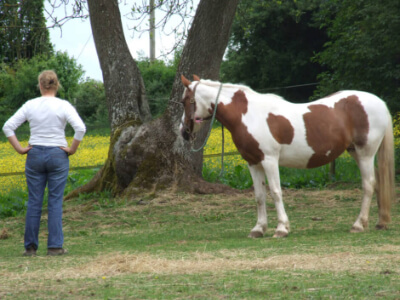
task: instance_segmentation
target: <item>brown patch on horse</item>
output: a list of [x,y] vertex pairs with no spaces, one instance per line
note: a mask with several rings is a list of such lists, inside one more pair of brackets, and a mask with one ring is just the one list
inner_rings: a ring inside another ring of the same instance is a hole
[[[217,120],[221,122],[231,133],[233,141],[244,159],[251,165],[257,164],[264,159],[264,154],[259,147],[259,143],[255,139],[248,131],[247,126],[242,121],[242,115],[247,113],[248,101],[243,91],[239,90],[233,95],[231,103],[226,105],[222,103],[219,103],[216,115]],[[211,114],[214,107],[213,104],[210,112]]]
[[353,95],[342,99],[336,103],[333,108],[320,104],[309,106],[310,111],[303,116],[305,122],[307,143],[315,151],[307,164],[307,168],[312,168],[321,166],[334,160],[348,148],[352,144],[362,146],[366,144],[369,127],[367,115],[357,96]]
[[267,120],[268,125],[272,135],[276,141],[280,144],[291,144],[292,141],[294,137],[294,129],[289,120],[283,116],[279,115],[275,115],[271,113],[269,113]]
[[[181,133],[184,138],[184,139],[189,140],[190,136],[188,129],[191,133],[193,131],[194,123],[194,113],[196,109],[196,102],[191,102],[191,99],[194,99],[195,92],[195,88],[194,90],[192,90],[188,87],[187,86],[185,92],[181,101],[182,102],[184,107],[185,117],[183,121],[183,125]],[[188,80],[182,75],[182,82],[184,82],[184,79]]]
[[367,115],[364,108],[359,100],[357,96],[353,95],[341,100],[335,104],[335,109],[341,110],[346,112],[349,118],[350,125],[353,130],[353,140],[352,142],[356,145],[360,147],[364,146],[367,142],[369,129],[369,124]]

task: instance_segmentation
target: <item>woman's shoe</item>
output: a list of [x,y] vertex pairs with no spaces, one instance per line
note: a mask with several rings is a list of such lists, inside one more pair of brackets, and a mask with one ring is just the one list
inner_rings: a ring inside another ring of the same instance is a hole
[[23,256],[36,256],[36,250],[33,246],[29,246],[25,251],[23,254]]
[[55,256],[64,255],[68,253],[69,252],[65,249],[61,248],[48,248],[47,255],[50,256]]

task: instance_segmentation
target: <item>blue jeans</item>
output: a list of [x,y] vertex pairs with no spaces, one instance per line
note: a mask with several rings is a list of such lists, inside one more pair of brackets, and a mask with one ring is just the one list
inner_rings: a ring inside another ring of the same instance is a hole
[[67,153],[58,147],[33,146],[33,148],[28,152],[25,167],[25,173],[29,192],[26,218],[24,242],[25,248],[31,247],[38,248],[39,244],[38,238],[43,201],[44,193],[47,184],[48,190],[48,248],[62,248],[64,240],[62,226],[62,210],[64,190],[68,175],[69,167],[69,159]]

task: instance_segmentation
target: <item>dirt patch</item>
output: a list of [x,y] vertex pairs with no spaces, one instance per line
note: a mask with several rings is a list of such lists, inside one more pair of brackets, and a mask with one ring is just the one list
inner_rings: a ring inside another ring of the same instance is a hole
[[226,257],[220,258],[216,258],[206,254],[195,254],[193,259],[189,259],[173,260],[145,255],[114,254],[94,261],[78,270],[72,270],[66,277],[71,277],[78,273],[85,274],[89,277],[100,274],[111,276],[128,273],[190,274],[208,272],[222,272],[234,270],[251,270],[255,269],[260,270],[325,270],[329,269],[333,272],[346,271],[375,271],[379,265],[386,266],[389,261],[397,265],[395,272],[399,272],[400,268],[398,264],[400,261],[400,257],[396,255],[372,256],[374,255],[359,255],[348,252],[342,252],[325,255],[286,255],[274,256],[266,258],[256,258],[252,260],[244,259],[235,259],[236,253],[225,253]]
[[0,233],[0,240],[9,238],[8,228],[7,230],[7,228],[3,228]]
[[[221,251],[217,253],[194,253],[189,256],[178,259],[171,259],[159,256],[144,254],[110,253],[79,264],[73,267],[67,266],[56,271],[48,269],[44,272],[36,271],[34,276],[49,280],[111,277],[121,275],[144,273],[155,274],[195,274],[208,272],[217,273],[232,271],[259,270],[278,270],[292,272],[301,270],[316,271],[347,272],[381,272],[389,269],[391,273],[400,273],[400,256],[393,254],[383,254],[379,252],[389,250],[399,253],[400,246],[387,245],[387,247],[377,247],[376,255],[365,255],[357,253],[362,249],[355,248],[350,251],[317,255],[313,254],[302,254],[278,255],[267,257],[262,257],[259,252]],[[14,274],[8,271],[5,275],[9,280],[29,279],[33,274],[29,272],[22,274]],[[68,265],[68,259],[63,261]]]

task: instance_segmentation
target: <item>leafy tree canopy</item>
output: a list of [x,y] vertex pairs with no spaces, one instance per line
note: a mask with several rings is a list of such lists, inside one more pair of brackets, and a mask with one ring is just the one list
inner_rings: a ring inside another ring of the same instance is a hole
[[294,1],[286,1],[242,0],[239,5],[235,20],[232,29],[232,35],[225,61],[222,66],[221,75],[223,81],[243,83],[257,90],[277,93],[293,101],[304,101],[312,95],[314,86],[293,90],[271,90],[271,88],[311,83],[315,83],[317,74],[321,73],[321,67],[316,63],[310,62],[315,52],[321,50],[326,38],[325,32],[317,27],[313,19],[314,12],[319,9],[321,1],[300,0]]
[[24,58],[31,58],[37,55],[49,55],[53,53],[53,48],[50,42],[49,35],[46,25],[46,21],[44,17],[44,0],[0,0],[0,62],[11,63]]
[[324,50],[315,56],[315,60],[329,70],[319,75],[320,85],[317,91],[317,96],[324,95],[342,89],[354,89],[363,90],[374,93],[386,100],[393,112],[400,110],[400,63],[400,41],[399,37],[400,27],[400,2],[388,0],[377,1],[369,0],[336,0],[324,2],[323,8],[320,12],[318,18],[321,22],[321,26],[326,28],[329,38]]
[[72,100],[73,93],[84,73],[81,65],[78,65],[75,59],[68,57],[67,53],[57,52],[54,56],[50,57],[38,55],[29,60],[25,59],[20,59],[11,67],[4,63],[0,65],[0,106],[9,110],[9,113],[20,107],[27,100],[40,96],[40,92],[38,88],[38,74],[45,69],[51,69],[56,72],[61,83],[62,87],[59,91],[59,96],[65,99]]
[[141,57],[137,62],[139,68],[145,84],[147,101],[148,100],[152,116],[156,117],[162,114],[166,109],[177,70],[180,57],[181,51],[177,49],[174,59],[169,61],[157,60],[151,63],[148,58]]
[[79,114],[86,124],[97,125],[103,125],[108,124],[108,115],[106,99],[105,94],[103,82],[88,78],[80,83],[74,91],[73,96],[72,102]]

